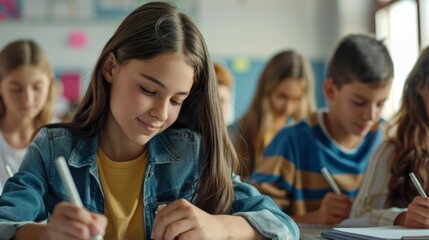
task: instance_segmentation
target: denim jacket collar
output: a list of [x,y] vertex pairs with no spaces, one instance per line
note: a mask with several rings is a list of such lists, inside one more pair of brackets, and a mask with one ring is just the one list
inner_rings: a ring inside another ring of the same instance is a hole
[[[167,163],[180,162],[184,161],[182,156],[168,143],[168,138],[167,133],[163,132],[152,139],[148,142],[148,147],[149,153],[148,164],[163,164]],[[90,165],[92,166],[91,169],[95,172],[97,171],[95,167],[96,163],[97,152],[99,140],[99,134],[97,134],[88,138],[83,138],[78,144],[71,154],[68,160],[69,165],[74,167],[79,168]]]

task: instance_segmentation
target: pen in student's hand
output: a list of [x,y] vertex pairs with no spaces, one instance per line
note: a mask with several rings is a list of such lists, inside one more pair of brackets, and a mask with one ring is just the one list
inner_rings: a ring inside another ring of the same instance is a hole
[[[71,202],[77,206],[83,209],[83,205],[78,193],[76,186],[72,178],[64,157],[61,156],[56,159],[55,164],[60,176],[61,180],[65,186],[69,197]],[[91,240],[102,240],[104,236],[98,235]]]
[[321,172],[327,181],[330,186],[336,194],[341,194],[340,188],[338,186],[326,167],[323,167],[321,170]]
[[5,169],[8,175],[8,177],[12,177],[14,174],[9,164],[5,164]]
[[420,183],[413,172],[410,172],[409,175],[410,177],[412,182],[416,188],[420,195],[427,198],[427,196]]
[[166,204],[162,204],[158,205],[156,210],[155,213],[156,214],[168,205]]

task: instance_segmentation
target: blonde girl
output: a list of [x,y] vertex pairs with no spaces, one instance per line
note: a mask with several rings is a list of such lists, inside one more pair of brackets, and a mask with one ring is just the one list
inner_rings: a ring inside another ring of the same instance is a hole
[[0,52],[0,194],[6,180],[17,171],[24,157],[27,147],[30,143],[32,134],[36,129],[45,124],[51,122],[53,116],[54,100],[54,77],[52,69],[45,54],[37,43],[31,40],[18,40],[8,44]]
[[262,159],[263,151],[277,132],[285,126],[292,123],[303,119],[316,110],[314,95],[314,81],[312,71],[308,61],[298,52],[291,50],[280,52],[273,56],[266,65],[259,79],[255,95],[251,104],[244,116],[231,126],[229,132],[239,157],[241,163],[241,167],[239,173],[242,179],[247,179],[254,169],[259,166]]

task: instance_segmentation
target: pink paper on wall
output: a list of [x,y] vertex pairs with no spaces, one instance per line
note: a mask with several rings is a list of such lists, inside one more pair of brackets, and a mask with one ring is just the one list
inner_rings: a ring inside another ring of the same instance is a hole
[[17,19],[21,16],[20,15],[19,9],[17,4],[17,0],[0,0],[0,21],[6,20],[9,19]]
[[74,31],[70,33],[68,39],[69,46],[73,48],[85,48],[87,44],[87,34],[83,31]]
[[70,102],[80,101],[81,87],[81,74],[77,72],[67,72],[61,74],[60,78],[62,82],[63,86],[63,94],[66,99]]

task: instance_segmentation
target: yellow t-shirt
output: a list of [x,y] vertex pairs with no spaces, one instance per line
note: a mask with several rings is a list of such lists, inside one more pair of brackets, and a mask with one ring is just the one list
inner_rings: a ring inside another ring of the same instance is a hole
[[99,147],[97,154],[97,162],[99,170],[99,175],[105,198],[105,214],[108,220],[108,223],[105,235],[105,239],[121,239],[136,240],[145,239],[145,234],[143,214],[143,181],[146,167],[147,159],[146,151],[136,159],[125,162],[115,162],[107,158],[107,157]]

